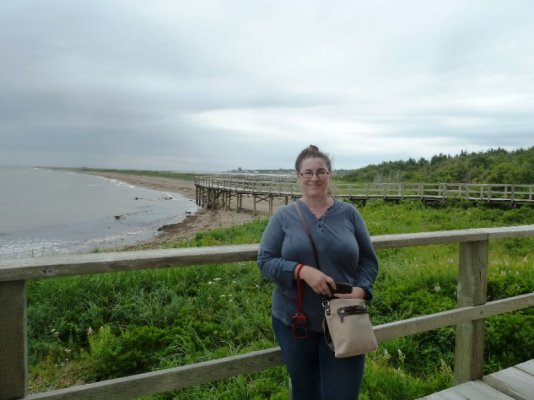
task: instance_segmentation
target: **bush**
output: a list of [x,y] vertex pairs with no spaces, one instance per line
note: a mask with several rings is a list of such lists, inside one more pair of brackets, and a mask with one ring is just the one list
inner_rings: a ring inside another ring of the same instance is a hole
[[91,360],[90,374],[92,378],[97,380],[114,378],[146,371],[151,369],[159,364],[159,360],[172,350],[168,347],[172,343],[166,331],[152,326],[136,327],[126,330],[117,335],[113,334],[111,327],[103,325],[97,333],[91,336],[89,340],[90,348],[89,356]]
[[534,336],[533,332],[534,322],[534,311],[527,309],[527,310],[495,316],[486,320],[485,365],[485,372],[490,373],[515,364],[520,354],[523,360],[529,360],[534,358]]

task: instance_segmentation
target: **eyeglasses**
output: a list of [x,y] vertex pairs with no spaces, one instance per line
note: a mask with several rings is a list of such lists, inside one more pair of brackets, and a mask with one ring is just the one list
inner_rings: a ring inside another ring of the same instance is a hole
[[315,174],[318,178],[324,178],[329,175],[330,175],[330,172],[324,169],[320,169],[316,171],[308,170],[306,170],[300,173],[301,176],[307,179],[311,179]]

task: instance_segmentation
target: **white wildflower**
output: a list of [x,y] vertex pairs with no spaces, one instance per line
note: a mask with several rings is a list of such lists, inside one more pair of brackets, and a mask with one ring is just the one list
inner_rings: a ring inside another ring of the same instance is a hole
[[404,362],[406,357],[400,348],[399,347],[398,352],[399,361],[402,363]]

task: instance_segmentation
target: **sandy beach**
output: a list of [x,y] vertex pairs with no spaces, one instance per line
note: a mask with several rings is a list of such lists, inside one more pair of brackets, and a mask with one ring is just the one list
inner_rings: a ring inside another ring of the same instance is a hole
[[[243,197],[243,207],[237,212],[234,203],[229,211],[222,208],[215,210],[208,210],[200,207],[197,213],[187,216],[183,223],[161,226],[159,230],[159,234],[153,238],[140,244],[141,247],[154,248],[170,243],[189,239],[199,232],[217,228],[243,224],[252,221],[255,217],[252,212],[253,206],[252,197]],[[188,198],[195,200],[196,196],[195,186],[193,181],[161,177],[131,175],[120,173],[93,171],[89,170],[83,172],[125,182],[137,186],[160,191],[179,193]],[[269,216],[268,202],[259,202],[256,207],[257,216]],[[282,201],[275,203],[275,208],[282,205]]]

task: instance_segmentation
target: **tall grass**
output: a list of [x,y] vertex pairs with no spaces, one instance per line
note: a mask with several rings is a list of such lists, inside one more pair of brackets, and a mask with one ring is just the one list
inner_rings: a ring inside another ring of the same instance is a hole
[[[192,363],[277,346],[270,324],[270,299],[273,286],[262,279],[254,262],[106,274],[33,281],[28,286],[29,355],[31,391],[39,391]],[[455,306],[458,259],[458,244],[382,250],[378,253],[381,269],[371,310],[373,322],[378,324],[450,309]],[[412,399],[451,385],[454,344],[454,327],[383,342],[375,353],[368,356],[362,399]],[[381,234],[514,225],[534,223],[534,210],[529,208],[505,210],[461,206],[444,209],[427,208],[417,203],[387,204],[372,202],[360,209],[372,234]],[[533,238],[502,240],[490,243],[489,300],[531,292],[534,287]],[[486,373],[534,357],[534,336],[528,328],[534,326],[534,311],[528,310],[487,319]],[[287,374],[281,367],[151,397],[155,399],[281,399],[288,397]],[[268,219],[263,218],[246,225],[200,233],[190,241],[172,244],[176,247],[250,243],[258,242]]]

